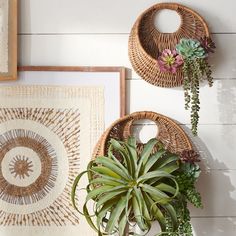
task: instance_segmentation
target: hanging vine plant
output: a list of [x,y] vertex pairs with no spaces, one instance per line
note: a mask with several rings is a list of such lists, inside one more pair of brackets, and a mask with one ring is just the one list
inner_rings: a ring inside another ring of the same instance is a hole
[[208,57],[210,53],[214,53],[215,45],[213,41],[209,37],[205,37],[200,40],[192,39],[182,38],[179,43],[174,50],[166,49],[158,56],[158,63],[160,71],[175,74],[178,70],[182,70],[184,75],[183,85],[185,100],[185,109],[191,108],[191,115],[192,133],[197,136],[197,130],[199,119],[200,101],[199,96],[199,92],[200,82],[207,80],[210,87],[213,85],[213,81],[211,67],[208,62]]

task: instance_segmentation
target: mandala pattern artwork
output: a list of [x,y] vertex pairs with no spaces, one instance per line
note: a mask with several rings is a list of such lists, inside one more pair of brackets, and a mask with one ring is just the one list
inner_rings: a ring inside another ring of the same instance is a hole
[[80,137],[80,113],[78,109],[34,108],[0,108],[0,212],[0,226],[53,226],[76,225],[79,221],[78,216],[72,207],[70,201],[70,194],[71,188],[74,178],[78,173],[79,169],[80,147],[79,143]]

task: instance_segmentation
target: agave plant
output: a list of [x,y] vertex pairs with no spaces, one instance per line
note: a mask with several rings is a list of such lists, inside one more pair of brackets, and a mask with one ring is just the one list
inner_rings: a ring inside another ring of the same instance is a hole
[[[182,199],[176,177],[173,173],[179,170],[181,164],[178,156],[165,150],[160,143],[156,139],[152,139],[145,145],[143,150],[139,156],[137,150],[137,146],[135,138],[131,137],[125,142],[118,141],[111,139],[107,156],[99,157],[89,163],[87,170],[78,175],[74,183],[72,191],[72,201],[75,208],[86,217],[87,221],[90,225],[99,235],[109,235],[117,233],[121,236],[126,235],[126,230],[128,227],[129,234],[132,230],[133,222],[137,224],[140,230],[145,234],[150,230],[152,221],[157,220],[161,226],[162,235],[173,235],[165,232],[177,232],[180,225],[180,220],[179,215],[176,211],[176,202]],[[76,190],[81,178],[86,173],[89,181],[87,188],[87,196],[81,212],[77,207],[76,200]],[[94,207],[92,215],[89,212],[87,205],[90,200],[94,201]],[[158,147],[158,151],[154,151],[154,147]],[[179,211],[183,212],[183,208]]]

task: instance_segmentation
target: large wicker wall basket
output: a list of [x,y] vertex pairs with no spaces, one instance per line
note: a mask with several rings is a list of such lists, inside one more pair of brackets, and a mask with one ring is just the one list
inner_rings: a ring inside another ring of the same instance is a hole
[[[132,135],[132,127],[135,121],[144,120],[151,120],[157,125],[158,129],[158,133],[156,137],[159,141],[163,143],[166,149],[167,149],[173,153],[177,153],[178,154],[185,150],[193,150],[192,144],[189,138],[180,126],[176,122],[169,118],[158,113],[150,112],[144,111],[146,112],[137,112],[119,119],[112,124],[104,133],[101,137],[96,146],[94,150],[93,157],[94,159],[98,156],[103,156],[107,154],[109,144],[109,140],[112,138],[119,140],[124,140],[128,138],[128,137]],[[141,151],[142,150],[143,144],[138,145]]]
[[[131,63],[135,71],[146,81],[154,85],[164,87],[172,87],[181,86],[183,82],[183,75],[181,71],[179,71],[175,74],[167,72],[161,72],[157,64],[157,60],[159,53],[165,49],[169,49],[173,50],[179,42],[181,38],[191,38],[199,40],[204,36],[209,37],[209,32],[207,24],[201,16],[194,11],[182,5],[175,3],[161,3],[156,5],[155,5],[144,12],[137,20],[132,29],[129,40],[129,55]],[[175,10],[181,18],[181,24],[178,30],[173,33],[162,33],[155,27],[154,20],[157,12],[163,9]]]

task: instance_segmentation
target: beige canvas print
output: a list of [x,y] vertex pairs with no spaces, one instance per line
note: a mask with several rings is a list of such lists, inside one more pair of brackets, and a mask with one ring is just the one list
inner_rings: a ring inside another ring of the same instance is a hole
[[1,101],[0,110],[0,230],[0,236],[11,235],[22,235],[26,236],[37,235],[77,236],[83,233],[90,235],[97,235],[89,227],[83,218],[74,209],[71,204],[70,196],[73,180],[80,171],[84,170],[91,157],[92,149],[104,128],[103,105],[103,89],[99,87],[85,87],[33,86],[0,87],[0,97]]

